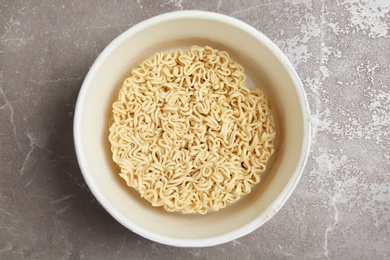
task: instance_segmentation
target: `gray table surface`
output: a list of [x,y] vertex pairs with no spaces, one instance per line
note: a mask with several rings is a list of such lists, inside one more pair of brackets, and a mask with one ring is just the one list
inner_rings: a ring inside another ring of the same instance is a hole
[[[342,0],[334,1],[287,0],[283,1],[236,1],[230,0],[208,1],[172,0],[160,1],[143,0],[133,1],[61,1],[57,0],[25,1],[0,0],[0,178],[0,259],[269,259],[390,259],[390,5],[390,0],[374,1]],[[90,192],[80,172],[75,156],[72,133],[72,123],[76,99],[83,80],[89,68],[97,56],[111,40],[130,27],[150,17],[166,12],[187,9],[207,10],[226,14],[246,22],[261,31],[277,44],[288,56],[302,80],[310,104],[313,141],[309,158],[301,180],[292,196],[276,216],[255,232],[229,243],[209,248],[175,248],[151,242],[129,231],[114,220],[96,201]]]

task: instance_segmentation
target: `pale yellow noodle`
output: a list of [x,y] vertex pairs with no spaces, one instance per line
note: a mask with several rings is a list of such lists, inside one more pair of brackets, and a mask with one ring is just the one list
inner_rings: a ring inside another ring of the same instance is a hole
[[143,62],[131,72],[131,76],[125,80],[112,109],[109,132],[109,139],[114,162],[118,165],[121,177],[126,180],[127,185],[135,189],[154,206],[163,207],[169,211],[180,211],[184,213],[198,213],[205,214],[209,210],[219,210],[234,202],[250,192],[254,184],[260,182],[260,174],[265,171],[267,162],[274,151],[275,127],[267,101],[260,89],[249,90],[246,85],[246,78],[243,67],[232,60],[227,52],[219,51],[208,46],[204,47],[193,46],[186,54],[180,49],[164,53],[156,53],[153,58]]

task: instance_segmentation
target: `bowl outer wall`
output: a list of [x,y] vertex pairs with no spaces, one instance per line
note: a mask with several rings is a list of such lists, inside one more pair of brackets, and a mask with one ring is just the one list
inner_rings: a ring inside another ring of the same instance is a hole
[[[303,171],[308,156],[310,145],[310,116],[308,103],[300,80],[292,65],[284,54],[275,44],[259,31],[244,22],[228,16],[220,14],[202,11],[177,11],[156,16],[140,23],[132,27],[120,35],[109,44],[98,57],[92,66],[85,79],[81,88],[76,104],[76,108],[74,120],[74,139],[77,158],[84,178],[91,191],[99,202],[116,220],[129,229],[142,236],[156,242],[168,245],[183,247],[198,247],[211,246],[225,243],[243,236],[253,231],[268,221],[285,203],[292,193],[298,183]],[[236,230],[225,234],[208,238],[194,239],[186,239],[163,236],[150,231],[138,226],[122,216],[100,192],[93,178],[88,172],[88,166],[86,165],[85,154],[81,139],[81,126],[83,103],[89,86],[99,67],[111,53],[129,37],[136,34],[149,27],[164,21],[186,19],[188,18],[205,19],[216,20],[237,27],[251,35],[267,46],[272,53],[276,56],[286,69],[292,80],[296,89],[302,109],[304,136],[301,150],[301,154],[298,165],[283,191],[263,213],[262,215]]]

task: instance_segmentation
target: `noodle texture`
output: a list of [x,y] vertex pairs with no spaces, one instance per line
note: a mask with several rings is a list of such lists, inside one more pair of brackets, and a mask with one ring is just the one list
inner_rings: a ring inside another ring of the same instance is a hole
[[121,177],[145,199],[156,207],[162,206],[168,211],[180,211],[184,213],[199,213],[204,214],[209,210],[216,211],[240,199],[240,197],[250,192],[254,184],[259,183],[261,173],[265,171],[267,162],[274,151],[275,127],[268,103],[260,89],[249,90],[246,85],[246,78],[243,67],[232,60],[227,52],[219,51],[208,46],[204,47],[194,46],[186,54],[180,49],[165,53],[157,53],[150,59],[143,62],[131,72],[131,76],[126,78],[116,100],[113,104],[109,132],[109,139],[114,162],[118,165]]

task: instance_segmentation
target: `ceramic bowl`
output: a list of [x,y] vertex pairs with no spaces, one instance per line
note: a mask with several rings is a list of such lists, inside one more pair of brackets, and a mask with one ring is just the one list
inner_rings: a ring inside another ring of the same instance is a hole
[[[160,15],[142,22],[130,28],[110,43],[98,57],[85,78],[77,100],[74,122],[74,140],[77,157],[84,178],[91,191],[104,208],[119,222],[132,231],[144,237],[162,244],[184,247],[200,247],[217,245],[239,238],[257,229],[275,215],[292,193],[300,178],[308,155],[310,139],[309,109],[300,80],[289,61],[273,42],[260,32],[242,21],[221,14],[199,11],[180,11]],[[124,180],[119,177],[117,168],[113,162],[108,139],[108,122],[112,104],[118,93],[123,81],[140,62],[153,56],[154,53],[180,48],[188,49],[191,45],[208,46],[229,52],[232,59],[244,66],[249,88],[260,87],[269,101],[274,115],[276,126],[275,152],[270,161],[260,183],[254,186],[251,193],[243,197],[237,202],[221,210],[203,215],[194,214],[170,213],[161,208],[155,208],[131,188],[127,187]]]

